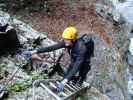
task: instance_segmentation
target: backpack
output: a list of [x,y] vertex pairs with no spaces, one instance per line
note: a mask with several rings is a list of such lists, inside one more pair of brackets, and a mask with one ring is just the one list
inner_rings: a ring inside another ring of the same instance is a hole
[[81,37],[85,44],[87,48],[87,54],[89,57],[93,57],[94,55],[94,44],[95,46],[94,41],[92,38],[92,35],[86,34],[85,34]]

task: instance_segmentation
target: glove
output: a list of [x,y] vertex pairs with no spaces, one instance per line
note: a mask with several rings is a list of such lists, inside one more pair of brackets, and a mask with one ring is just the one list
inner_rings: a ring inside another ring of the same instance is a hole
[[57,91],[59,92],[64,90],[64,86],[66,86],[62,83],[60,83],[57,87]]
[[66,79],[64,79],[57,87],[57,91],[59,91],[59,92],[64,90],[64,88],[65,84],[69,81]]

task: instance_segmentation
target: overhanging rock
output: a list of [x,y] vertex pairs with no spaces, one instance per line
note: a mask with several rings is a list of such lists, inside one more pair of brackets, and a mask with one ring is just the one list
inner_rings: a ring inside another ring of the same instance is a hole
[[16,50],[20,47],[21,47],[20,43],[18,39],[17,34],[15,29],[11,29],[6,32],[6,30],[8,26],[8,24],[4,25],[6,26],[0,26],[0,55],[5,54],[7,52],[9,52],[14,51],[15,53],[15,49]]
[[40,40],[40,46],[44,46],[43,47],[56,43],[51,40],[47,38],[47,36],[42,33],[40,33],[33,29],[33,28],[26,24],[21,21],[14,18],[8,14],[4,12],[0,11],[0,22],[3,26],[4,25],[8,23],[10,25],[8,26],[6,31],[7,31],[13,28],[14,29],[17,31],[17,35],[21,45],[24,46],[22,47],[26,49],[30,48],[28,49],[33,49],[33,45],[35,45],[34,42],[35,44],[36,40]]

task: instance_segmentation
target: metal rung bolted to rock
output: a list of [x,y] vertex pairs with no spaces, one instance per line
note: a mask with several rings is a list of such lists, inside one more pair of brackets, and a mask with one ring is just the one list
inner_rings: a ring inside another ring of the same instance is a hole
[[[75,97],[84,93],[85,91],[86,93],[86,91],[90,86],[90,84],[85,82],[81,85],[83,86],[72,85],[74,84],[70,83],[70,82],[65,85],[64,89],[65,90],[60,92],[56,91],[57,86],[59,83],[59,81],[57,80],[52,79],[54,80],[47,80],[41,81],[37,81],[37,85],[38,83],[37,87],[41,87],[45,90],[43,91],[47,91],[49,94],[50,95],[57,100],[67,100]],[[34,100],[36,100],[35,97]],[[36,83],[35,81],[34,83]],[[35,96],[35,93],[34,94]]]

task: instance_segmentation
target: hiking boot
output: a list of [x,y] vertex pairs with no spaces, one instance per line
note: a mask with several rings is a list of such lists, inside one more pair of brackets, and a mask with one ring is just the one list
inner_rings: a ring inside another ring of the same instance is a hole
[[74,85],[79,81],[80,77],[78,76],[73,76],[71,80],[71,81],[73,84]]

